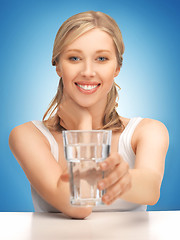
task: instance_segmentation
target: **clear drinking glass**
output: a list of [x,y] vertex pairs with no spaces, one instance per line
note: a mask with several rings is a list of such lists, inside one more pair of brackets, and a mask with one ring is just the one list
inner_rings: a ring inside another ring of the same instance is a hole
[[104,171],[100,170],[99,163],[103,161],[108,157],[110,153],[111,140],[112,130],[68,130],[66,131],[62,131],[63,136],[64,148],[65,157],[68,163],[68,167],[70,178],[70,191],[71,195],[70,200],[71,204],[77,206],[95,206],[104,203],[100,200],[105,192],[106,191],[97,189],[97,182],[104,177]]

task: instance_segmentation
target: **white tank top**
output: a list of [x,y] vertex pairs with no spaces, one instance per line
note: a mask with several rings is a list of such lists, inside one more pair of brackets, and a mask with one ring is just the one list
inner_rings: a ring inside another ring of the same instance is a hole
[[[131,143],[132,136],[136,127],[138,124],[142,119],[141,117],[135,117],[129,120],[129,122],[120,136],[118,146],[118,151],[126,162],[128,163],[130,168],[133,168],[135,163],[135,154],[132,148]],[[93,211],[146,211],[147,207],[146,205],[141,205],[125,201],[121,199],[119,199],[110,205],[101,205],[94,207],[93,206]],[[34,208],[36,212],[60,212],[45,201],[36,191],[31,184],[32,201],[33,199]],[[51,147],[51,152],[55,159],[58,161],[58,153],[59,155],[58,145],[56,141],[51,133],[45,126],[43,122],[35,120],[36,121],[32,121],[35,126],[42,132],[49,142]]]

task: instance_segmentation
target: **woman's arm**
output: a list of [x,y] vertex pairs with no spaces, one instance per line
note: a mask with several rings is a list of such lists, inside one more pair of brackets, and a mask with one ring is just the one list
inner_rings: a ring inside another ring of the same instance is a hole
[[135,168],[130,171],[132,182],[132,188],[130,192],[126,194],[122,197],[127,200],[130,199],[137,203],[143,204],[154,205],[159,200],[160,194],[160,189],[164,173],[165,159],[169,144],[169,135],[166,127],[161,122],[154,120],[149,119],[145,119],[140,126],[136,133],[137,137],[136,144],[136,155]]
[[112,156],[106,160],[107,164],[106,169],[114,168],[112,172],[104,181],[105,187],[103,188],[107,188],[107,194],[109,197],[108,201],[104,199],[105,203],[110,204],[118,198],[121,198],[128,201],[140,204],[154,205],[158,200],[160,195],[160,191],[161,183],[163,178],[164,170],[165,159],[168,148],[169,142],[169,137],[168,132],[166,128],[161,122],[154,120],[148,119],[144,119],[139,125],[135,131],[133,137],[135,145],[136,153],[136,157],[134,169],[129,169],[127,165],[119,154]]
[[52,155],[49,143],[39,130],[30,122],[24,124],[14,128],[11,132],[9,138],[9,145],[12,152],[24,171],[27,177],[33,186],[40,195],[50,204],[61,212],[71,217],[76,218],[85,218],[91,213],[92,209],[90,208],[80,208],[72,207],[69,202],[70,198],[69,183],[67,182],[63,182],[60,177],[63,173],[61,168]]

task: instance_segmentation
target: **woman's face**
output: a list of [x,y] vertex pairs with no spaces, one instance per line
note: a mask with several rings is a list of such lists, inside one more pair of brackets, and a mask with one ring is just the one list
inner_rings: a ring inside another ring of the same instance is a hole
[[60,57],[59,62],[56,67],[56,70],[59,76],[63,78],[64,89],[65,93],[69,96],[78,104],[83,107],[90,107],[96,104],[106,104],[107,98],[107,94],[111,89],[114,79],[119,73],[120,69],[117,63],[116,52],[113,40],[109,34],[97,28],[93,29],[82,35],[65,48]]

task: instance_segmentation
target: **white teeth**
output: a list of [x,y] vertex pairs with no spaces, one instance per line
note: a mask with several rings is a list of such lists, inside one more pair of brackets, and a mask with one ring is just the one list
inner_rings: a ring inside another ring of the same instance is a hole
[[95,88],[99,85],[84,85],[76,84],[83,89],[88,90],[90,90]]

